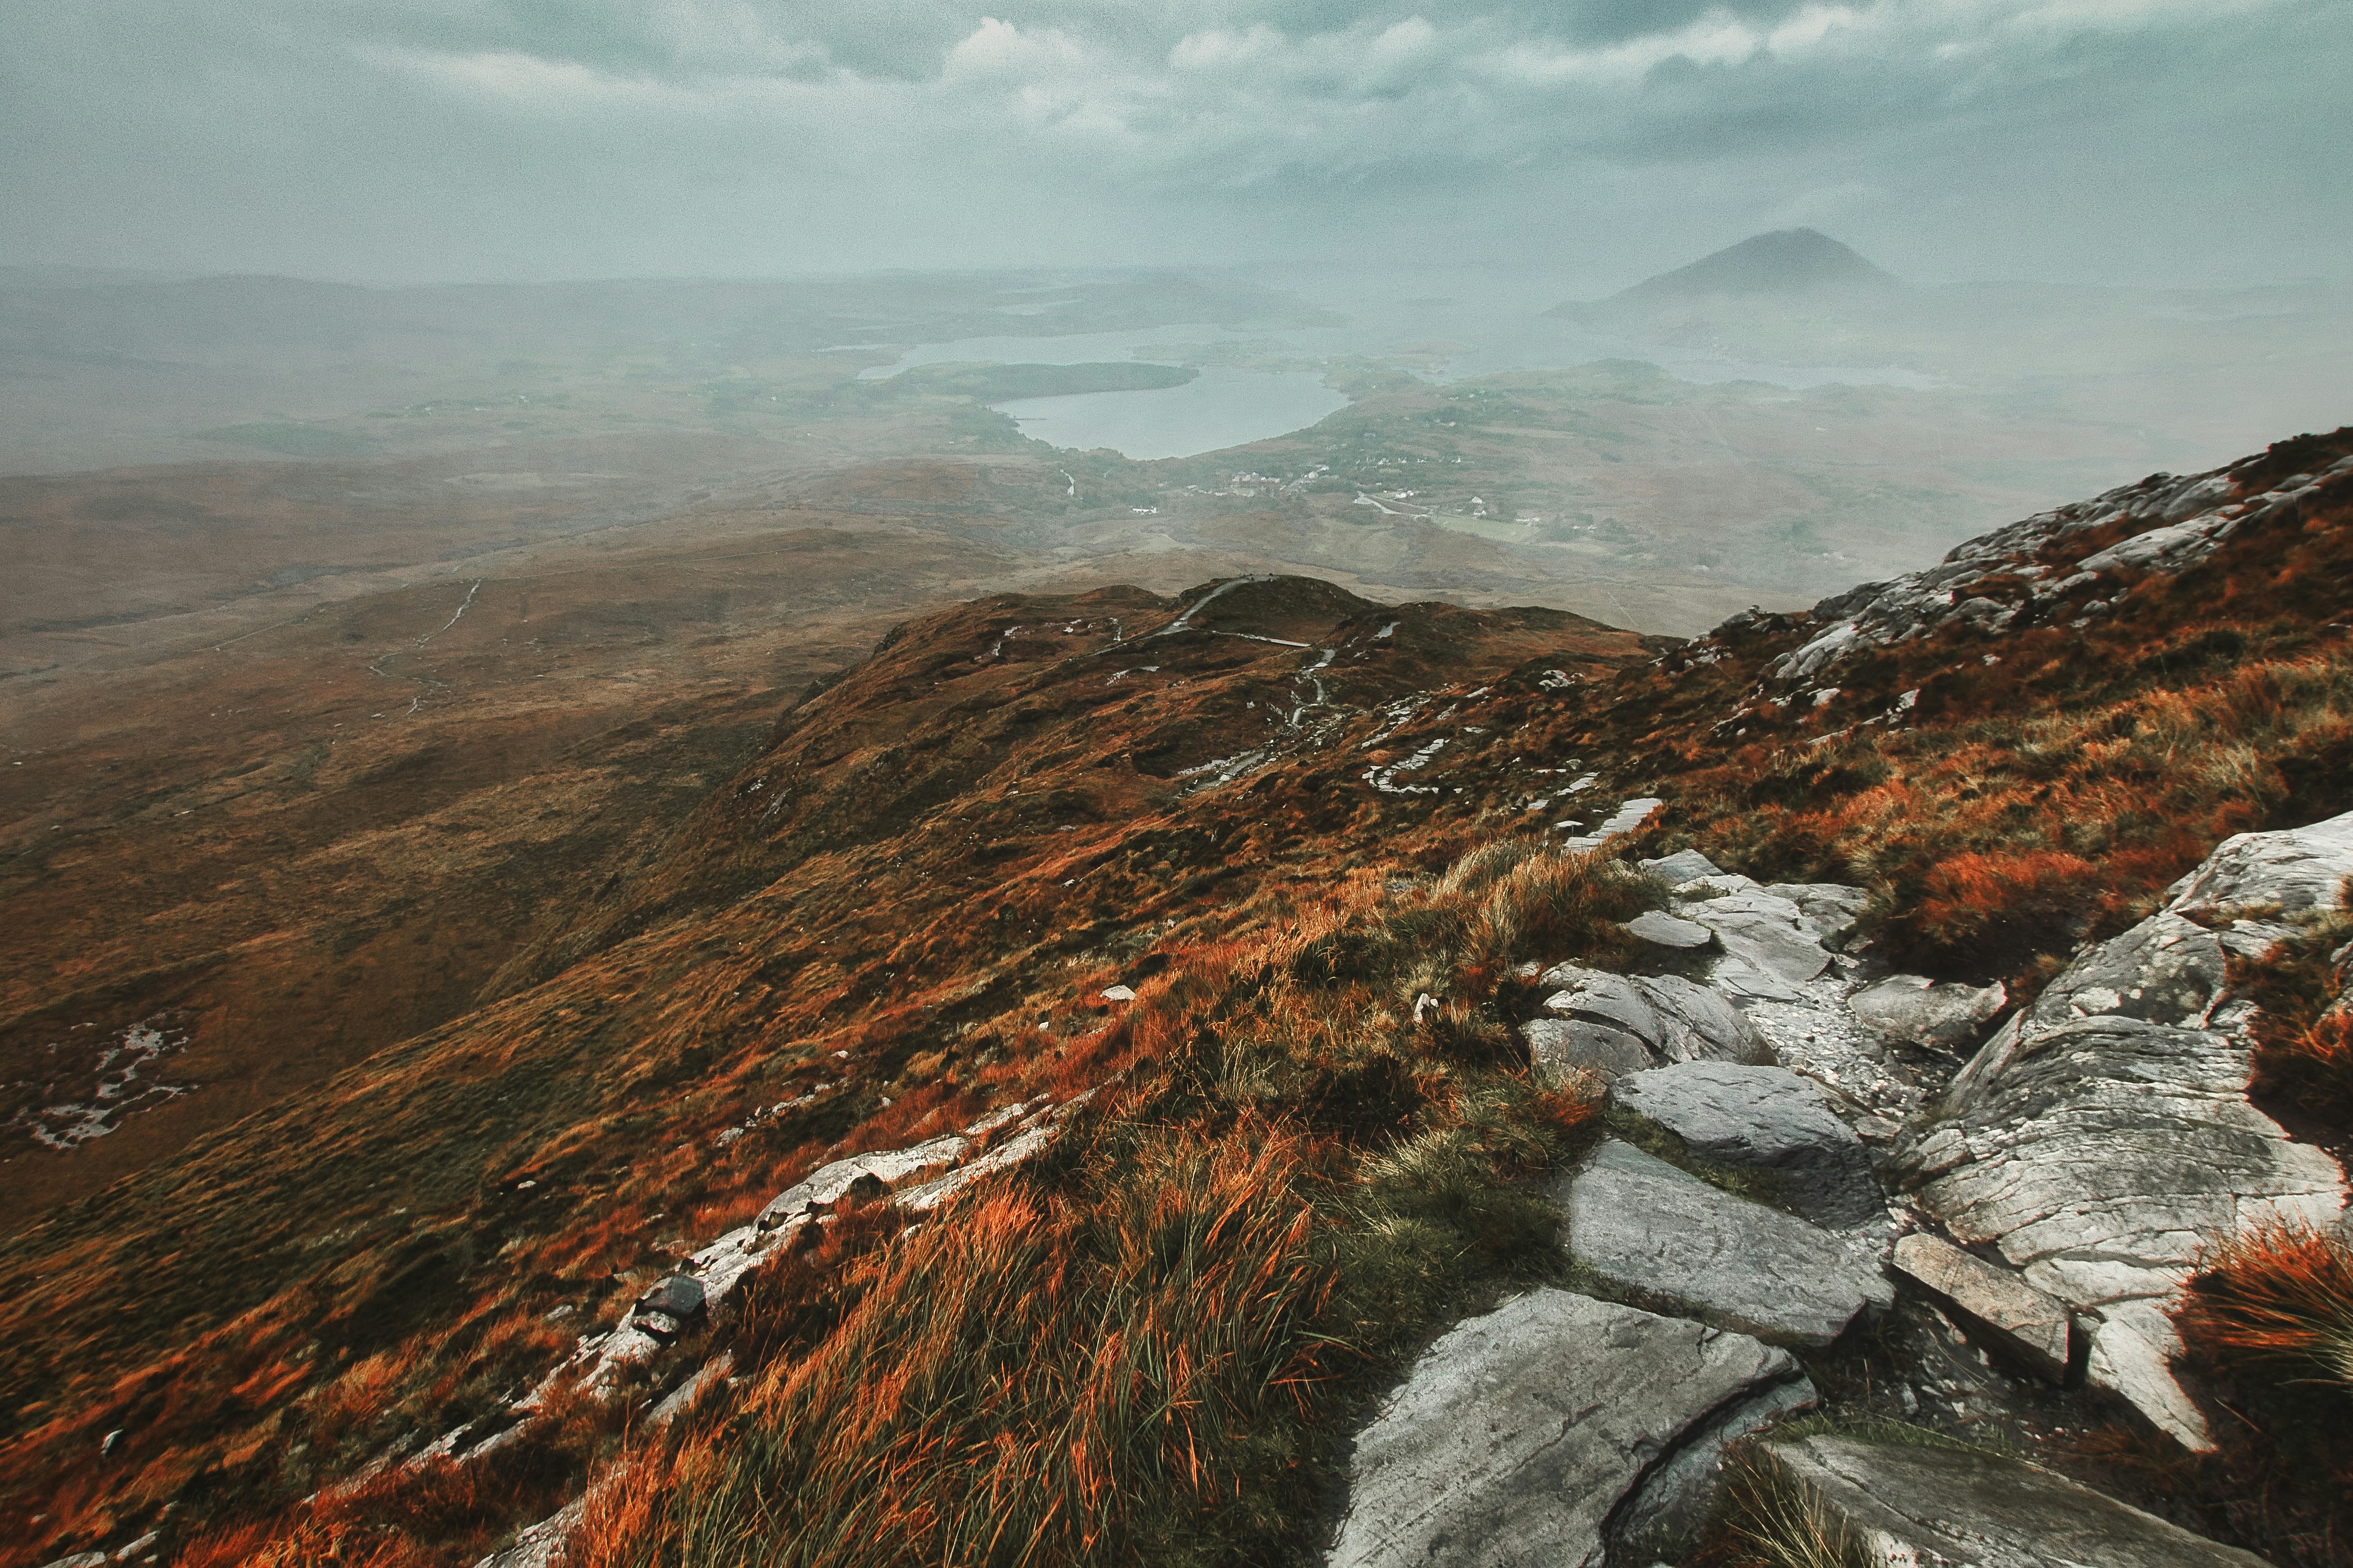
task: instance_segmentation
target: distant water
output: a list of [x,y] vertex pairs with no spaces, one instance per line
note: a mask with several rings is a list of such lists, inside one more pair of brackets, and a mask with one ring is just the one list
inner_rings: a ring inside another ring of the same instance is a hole
[[1176,387],[1136,392],[1109,392],[1025,399],[997,405],[1018,420],[1024,435],[1077,450],[1108,447],[1136,459],[1192,456],[1303,429],[1346,405],[1347,399],[1324,385],[1313,373],[1260,373],[1209,366],[1193,382]]
[[[1199,323],[1058,336],[1004,335],[911,346],[896,363],[861,372],[861,379],[881,379],[915,365],[965,362],[1058,364],[1125,361],[1141,350],[1239,339],[1279,343],[1303,356],[1378,355],[1412,342],[1443,338],[1455,351],[1442,367],[1423,374],[1440,383],[1507,371],[1567,367],[1609,358],[1644,360],[1694,384],[1751,380],[1798,389],[1836,384],[1929,388],[1931,378],[1897,368],[1779,366],[1725,361],[1691,349],[1651,344],[1591,332],[1556,318],[1517,316],[1517,312],[1452,312],[1418,300],[1410,312],[1363,309],[1346,327],[1241,331]],[[1190,456],[1290,433],[1314,424],[1346,403],[1311,373],[1263,373],[1209,366],[1194,381],[1178,387],[1025,399],[997,405],[1033,437],[1080,450],[1105,447],[1137,459]]]

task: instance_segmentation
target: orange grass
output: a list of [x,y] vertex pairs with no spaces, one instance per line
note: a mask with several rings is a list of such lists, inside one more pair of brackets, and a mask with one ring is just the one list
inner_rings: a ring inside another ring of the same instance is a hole
[[2296,1381],[2322,1383],[2353,1394],[2353,1247],[2339,1234],[2283,1224],[2261,1228],[2219,1245],[2204,1260],[2188,1310],[2193,1331],[2225,1356],[2296,1374]]
[[1174,1136],[1146,1150],[1101,1208],[1065,1194],[988,1194],[867,1259],[843,1289],[858,1298],[837,1329],[806,1358],[772,1363],[728,1427],[639,1458],[597,1497],[572,1560],[586,1568],[662,1563],[964,1563],[1074,1562],[1120,1554],[1145,1517],[1165,1527],[1268,1487],[1268,1471],[1300,1462],[1270,1437],[1269,1407],[1312,1411],[1332,1348],[1312,1331],[1335,1283],[1335,1255],[1302,1187],[1314,1180],[1318,1152],[1303,1139],[1264,1128],[1246,1141]]

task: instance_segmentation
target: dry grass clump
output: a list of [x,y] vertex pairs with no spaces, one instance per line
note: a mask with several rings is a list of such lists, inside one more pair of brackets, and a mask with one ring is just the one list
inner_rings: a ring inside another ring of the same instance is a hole
[[1810,1489],[1791,1482],[1771,1461],[1753,1454],[1732,1468],[1726,1481],[1722,1514],[1701,1545],[1698,1556],[1706,1568],[1873,1568],[1873,1555],[1846,1524],[1823,1507]]
[[2195,1334],[2228,1359],[2267,1367],[2279,1373],[2353,1394],[2353,1245],[2335,1232],[2284,1225],[2263,1227],[2223,1243],[2210,1253],[2195,1283],[2188,1315]]

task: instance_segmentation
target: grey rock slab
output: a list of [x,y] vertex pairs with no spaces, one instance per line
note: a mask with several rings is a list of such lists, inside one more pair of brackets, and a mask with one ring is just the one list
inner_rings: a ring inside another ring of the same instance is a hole
[[2252,1065],[2247,1043],[2226,1034],[2100,1015],[2041,1027],[2013,1019],[1962,1070],[1931,1114],[1910,1128],[1893,1152],[1892,1165],[1919,1207],[1963,1244],[1989,1242],[2036,1287],[2088,1316],[2092,1382],[2125,1394],[2161,1428],[2194,1449],[2211,1446],[2201,1416],[2164,1369],[2176,1343],[2163,1310],[2210,1239],[2270,1223],[2333,1224],[2345,1205],[2346,1184],[2326,1152],[2295,1142],[2245,1098]]
[[1862,1554],[1876,1563],[1949,1565],[1953,1568],[2262,1568],[2263,1559],[2201,1537],[2044,1469],[1993,1455],[1825,1435],[1758,1446],[1764,1459],[1831,1518],[1841,1522]]
[[1886,1204],[1873,1173],[1869,1155],[1855,1132],[1833,1112],[1820,1087],[1782,1068],[1691,1061],[1637,1073],[1620,1079],[1609,1090],[1609,1104],[1644,1117],[1676,1135],[1695,1156],[1714,1163],[1767,1173],[1774,1179],[1778,1199],[1818,1225],[1844,1227],[1884,1218]]
[[1584,1020],[1612,1026],[1655,1047],[1664,1030],[1660,1019],[1636,981],[1621,974],[1563,965],[1548,973],[1546,979],[1564,988],[1546,999],[1546,1005],[1551,1011]]
[[1662,947],[1679,950],[1703,950],[1714,943],[1715,936],[1710,927],[1652,910],[1625,922],[1623,928],[1640,940]]
[[770,1201],[762,1210],[755,1223],[763,1229],[774,1228],[801,1213],[823,1213],[854,1194],[879,1196],[904,1179],[929,1167],[954,1164],[969,1148],[968,1141],[952,1133],[907,1149],[860,1153],[828,1164]]
[[1892,1266],[1994,1331],[2001,1342],[2051,1383],[2064,1382],[2070,1353],[2071,1319],[2066,1304],[2029,1284],[2021,1275],[1989,1262],[1925,1231],[1900,1237],[1893,1249]]
[[1679,886],[1699,878],[1722,875],[1721,871],[1702,853],[1694,849],[1685,849],[1665,857],[1638,861],[1640,869],[1672,886]]
[[1522,1026],[1522,1034],[1528,1042],[1534,1065],[1541,1074],[1556,1080],[1578,1072],[1595,1073],[1605,1083],[1656,1065],[1656,1058],[1639,1037],[1613,1026],[1576,1018],[1535,1020]]
[[1350,1464],[1348,1506],[1327,1562],[1334,1568],[1593,1568],[1604,1559],[1604,1526],[1621,1500],[1685,1434],[1726,1406],[1797,1378],[1789,1354],[1749,1337],[1546,1288],[1455,1326],[1430,1346],[1357,1439]]
[[1568,1217],[1567,1246],[1575,1258],[1614,1285],[1685,1302],[1695,1311],[1743,1330],[1815,1347],[1831,1343],[1866,1306],[1886,1306],[1894,1290],[1880,1271],[1851,1252],[1837,1237],[1799,1218],[1733,1196],[1620,1141],[1609,1140],[1555,1186]]
[[2353,873],[2353,812],[2300,828],[2275,832],[2239,834],[2222,842],[2200,867],[2168,889],[2168,911],[2190,913],[2231,908],[2276,908],[2284,912],[2338,907],[2341,884]]
[[1957,983],[1936,983],[1924,976],[1901,974],[1890,976],[1851,994],[1847,1005],[1855,1016],[1888,1037],[1921,1045],[1950,1048],[1974,1044],[1985,1023],[2001,1009],[2008,997],[2000,983],[1982,988]]

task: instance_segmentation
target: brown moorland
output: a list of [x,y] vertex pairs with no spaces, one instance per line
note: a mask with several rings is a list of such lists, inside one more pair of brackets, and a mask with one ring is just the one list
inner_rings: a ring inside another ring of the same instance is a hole
[[[507,962],[507,992],[42,1223],[7,1244],[6,1384],[35,1393],[10,1413],[7,1517],[37,1559],[164,1520],[189,1560],[466,1562],[612,1459],[580,1549],[598,1562],[824,1561],[1267,1561],[1312,1554],[1322,1488],[1348,1412],[1434,1325],[1508,1283],[1545,1276],[1550,1220],[1523,1184],[1588,1135],[1591,1108],[1528,1081],[1506,1024],[1533,1004],[1515,963],[1579,954],[1607,962],[1648,884],[1546,844],[1566,774],[1670,803],[1633,848],[1695,847],[1758,878],[1824,875],[1872,887],[1878,943],[1931,973],[2037,984],[2084,936],[2119,928],[2223,836],[2343,811],[2353,713],[2353,506],[2341,481],[2177,574],[2126,574],[2099,615],[1989,578],[2020,612],[1998,635],[1962,623],[1851,658],[1829,700],[1783,702],[1770,666],[1823,629],[1814,617],[1759,616],[1672,648],[1551,614],[1377,607],[1312,581],[1243,582],[1169,600],[1137,590],[980,601],[909,626],[806,702],[651,854],[610,874]],[[347,1491],[332,1485],[503,1402],[667,1266],[833,1152],[902,1145],[1016,1096],[1103,1090],[1050,1156],[909,1234],[887,1207],[850,1215],[709,1331],[742,1370],[660,1436],[613,1430],[609,1408],[546,1423],[502,1472],[431,1466]],[[2137,1500],[2294,1562],[2330,1562],[2326,1519],[2232,1511],[2228,1468],[2142,1475]],[[2232,473],[2245,492],[2353,454],[2346,431],[2283,444]],[[2053,570],[2115,541],[2094,530],[2053,551]],[[1116,979],[1140,993],[1124,1011],[1098,997]]]

